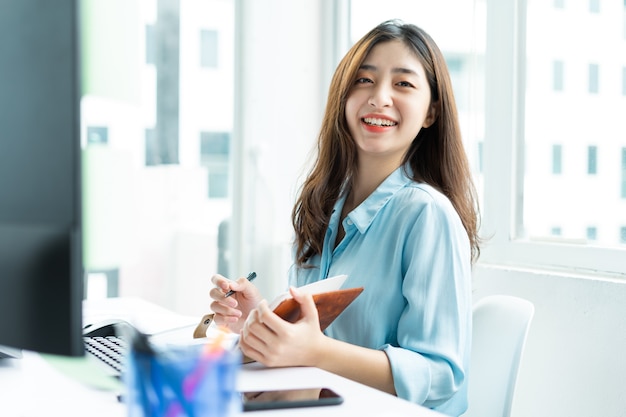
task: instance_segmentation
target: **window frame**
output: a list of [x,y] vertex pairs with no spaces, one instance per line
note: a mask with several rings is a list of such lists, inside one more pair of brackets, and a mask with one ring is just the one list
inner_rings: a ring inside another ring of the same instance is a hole
[[553,270],[563,270],[622,278],[626,278],[626,249],[590,246],[582,242],[559,238],[531,239],[517,236],[523,225],[523,211],[525,90],[525,52],[527,0],[487,0],[487,28],[485,56],[485,79],[490,80],[485,87],[485,100],[484,181],[484,199],[482,209],[481,235],[485,240],[482,247],[480,263],[497,264]]

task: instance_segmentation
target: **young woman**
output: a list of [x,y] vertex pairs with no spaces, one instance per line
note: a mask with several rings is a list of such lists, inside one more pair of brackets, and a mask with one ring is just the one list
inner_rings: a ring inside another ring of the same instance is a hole
[[[317,159],[294,206],[295,255],[289,278],[293,297],[302,305],[302,318],[294,324],[282,320],[271,311],[253,284],[242,278],[233,282],[219,275],[212,277],[215,287],[210,293],[216,322],[241,332],[240,346],[245,355],[268,366],[316,366],[451,415],[460,415],[466,410],[469,354],[471,343],[471,265],[480,252],[477,231],[478,212],[474,188],[462,142],[451,83],[444,58],[433,40],[419,27],[390,20],[377,26],[353,46],[339,65],[333,78],[319,139]],[[324,331],[320,331],[317,312],[311,297],[292,288],[340,274],[349,275],[344,287],[365,287],[364,292]],[[223,297],[231,289],[237,292],[233,297]]]

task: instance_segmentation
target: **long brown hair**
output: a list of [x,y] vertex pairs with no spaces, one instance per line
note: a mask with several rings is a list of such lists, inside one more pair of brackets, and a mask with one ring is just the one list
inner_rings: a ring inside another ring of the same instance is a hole
[[476,261],[480,253],[478,231],[479,210],[469,165],[462,141],[455,101],[446,63],[442,53],[430,36],[417,26],[393,20],[381,23],[362,38],[349,50],[338,66],[331,82],[326,108],[317,144],[317,159],[302,187],[292,213],[292,222],[295,230],[296,264],[301,267],[311,257],[322,252],[324,238],[334,206],[344,188],[349,189],[352,184],[357,165],[357,153],[355,144],[351,137],[345,115],[345,105],[359,68],[372,48],[378,43],[401,39],[414,53],[424,68],[431,92],[431,100],[436,110],[436,120],[430,127],[421,129],[406,153],[404,163],[411,167],[414,181],[430,184],[448,197],[459,215],[470,240],[472,261]]

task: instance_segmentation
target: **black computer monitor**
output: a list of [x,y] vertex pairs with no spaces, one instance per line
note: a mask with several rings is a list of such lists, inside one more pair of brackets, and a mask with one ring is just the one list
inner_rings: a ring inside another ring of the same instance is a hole
[[0,346],[0,356],[26,350],[71,356],[83,355],[82,324],[83,275],[81,241],[80,81],[79,76],[78,0],[1,0],[0,5]]

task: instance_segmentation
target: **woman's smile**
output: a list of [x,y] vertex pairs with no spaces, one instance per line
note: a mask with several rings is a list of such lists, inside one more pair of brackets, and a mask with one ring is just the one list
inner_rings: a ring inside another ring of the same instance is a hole
[[374,133],[379,133],[386,132],[398,125],[398,122],[384,115],[372,114],[368,114],[361,118],[364,129]]

